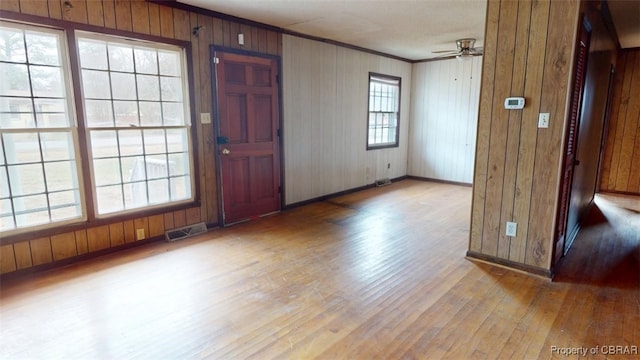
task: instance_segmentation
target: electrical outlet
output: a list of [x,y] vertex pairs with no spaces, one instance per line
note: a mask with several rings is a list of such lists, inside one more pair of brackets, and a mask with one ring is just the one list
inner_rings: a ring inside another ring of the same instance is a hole
[[549,126],[549,113],[540,113],[539,116],[538,128],[548,128]]
[[145,229],[143,228],[139,228],[137,229],[136,230],[136,240],[141,240],[145,238]]
[[506,225],[506,236],[515,237],[517,233],[517,223],[513,222],[507,222]]

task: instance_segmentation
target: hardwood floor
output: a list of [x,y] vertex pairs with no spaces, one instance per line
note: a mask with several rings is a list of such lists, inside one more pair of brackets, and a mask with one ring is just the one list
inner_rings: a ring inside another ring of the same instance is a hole
[[[225,359],[259,358],[384,359],[406,358],[439,359],[499,358],[503,359],[566,358],[552,347],[596,347],[598,353],[590,358],[611,358],[609,346],[618,345],[631,352],[640,345],[640,220],[637,213],[598,198],[598,208],[558,270],[555,282],[464,259],[468,247],[471,189],[452,185],[406,180],[381,188],[371,189],[298,208],[175,243],[157,243],[20,279],[3,280],[0,296],[0,359],[140,358],[147,359],[200,358]],[[629,354],[615,358],[639,358]]]

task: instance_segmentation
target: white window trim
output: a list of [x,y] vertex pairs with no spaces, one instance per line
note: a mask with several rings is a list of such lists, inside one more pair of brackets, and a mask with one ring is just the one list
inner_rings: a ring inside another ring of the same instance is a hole
[[69,127],[61,128],[36,128],[14,129],[1,129],[2,133],[31,133],[54,132],[70,132],[72,137],[74,156],[80,201],[81,216],[65,220],[54,221],[27,227],[18,227],[0,232],[3,237],[68,225],[80,223],[87,221],[86,193],[84,186],[84,181],[82,169],[82,163],[78,132],[78,125],[75,102],[73,82],[71,77],[72,71],[69,55],[70,51],[64,30],[40,25],[33,25],[10,21],[0,20],[0,25],[18,29],[25,31],[30,31],[53,34],[57,36],[59,41],[59,45],[58,54],[61,62],[60,67],[63,71],[62,75],[63,77],[65,93],[65,100],[67,107],[67,114],[70,122]]

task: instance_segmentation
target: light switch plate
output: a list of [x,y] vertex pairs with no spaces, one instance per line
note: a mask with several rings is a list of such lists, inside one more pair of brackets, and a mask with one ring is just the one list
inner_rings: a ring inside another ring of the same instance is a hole
[[210,124],[211,122],[211,118],[210,113],[200,113],[200,116],[201,124]]

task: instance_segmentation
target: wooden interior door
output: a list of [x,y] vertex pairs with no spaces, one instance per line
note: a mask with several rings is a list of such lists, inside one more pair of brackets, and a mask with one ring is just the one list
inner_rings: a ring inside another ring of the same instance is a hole
[[570,117],[567,126],[564,156],[560,189],[559,205],[556,226],[556,233],[554,250],[554,264],[565,254],[565,244],[567,240],[567,224],[570,207],[570,202],[574,171],[574,167],[580,163],[576,156],[577,144],[585,80],[590,39],[590,27],[587,22],[583,20],[580,31],[577,46],[575,67],[574,68],[574,80],[571,97],[570,110]]
[[279,127],[278,68],[276,59],[221,52],[215,52],[217,88],[216,94],[218,105],[218,129],[217,146],[220,161],[222,196],[223,224],[231,224],[280,210],[280,184]]

